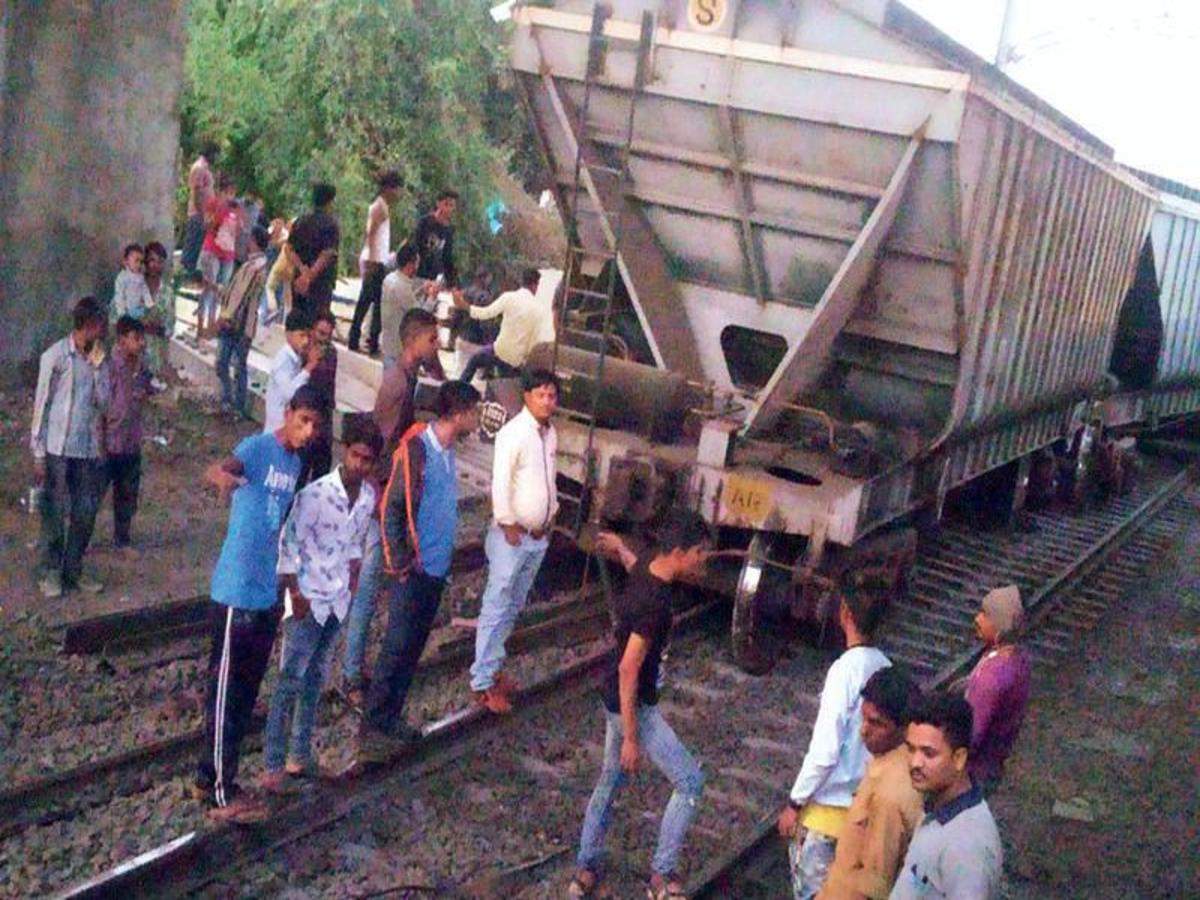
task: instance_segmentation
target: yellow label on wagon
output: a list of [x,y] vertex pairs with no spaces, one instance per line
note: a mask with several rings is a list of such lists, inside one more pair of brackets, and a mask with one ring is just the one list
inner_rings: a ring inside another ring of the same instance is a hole
[[726,15],[728,4],[727,0],[688,0],[688,18],[692,28],[701,31],[711,31],[720,27],[724,20]]
[[730,474],[725,480],[722,492],[723,522],[752,527],[760,527],[764,524],[772,509],[771,488],[769,484]]

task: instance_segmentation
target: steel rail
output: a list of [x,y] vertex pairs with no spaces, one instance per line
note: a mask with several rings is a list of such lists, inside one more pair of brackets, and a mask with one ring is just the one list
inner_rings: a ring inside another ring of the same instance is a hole
[[[102,654],[125,651],[159,645],[174,640],[203,634],[207,627],[207,612],[212,601],[206,594],[192,597],[73,621],[65,624],[61,651],[66,654]],[[482,543],[475,542],[456,548],[450,575],[468,574],[482,568],[486,562]]]
[[[188,833],[57,895],[61,900],[88,900],[145,895],[173,897],[191,894],[272,851],[336,823],[368,803],[395,792],[404,781],[452,762],[474,744],[502,728],[515,727],[535,714],[541,702],[574,694],[591,686],[593,677],[614,659],[615,649],[607,648],[592,653],[520,691],[512,714],[500,718],[475,705],[451,714],[423,729],[421,741],[405,746],[389,762],[356,775],[346,774],[314,787],[294,801],[273,810],[268,821],[250,828],[225,823]],[[676,617],[675,635],[697,628],[716,610],[724,606],[724,599],[707,597]]]
[[[141,775],[149,768],[168,767],[199,752],[205,738],[203,727],[161,740],[22,784],[0,793],[0,840],[31,826],[57,820],[69,814],[56,809],[102,780]],[[519,653],[551,646],[571,646],[599,636],[607,630],[609,615],[606,607],[595,602],[602,596],[598,587],[543,612],[535,609],[531,621],[514,631],[508,642],[510,652]],[[418,671],[419,677],[440,676],[471,661],[474,651],[474,635],[465,635],[446,642],[421,662]],[[265,716],[255,715],[245,736],[252,740],[265,725]],[[88,808],[103,804],[87,803]]]
[[[1028,626],[1026,634],[1031,635],[1053,609],[1064,599],[1068,590],[1083,581],[1101,567],[1106,560],[1123,546],[1177,495],[1195,475],[1195,462],[1171,477],[1121,521],[1109,529],[1086,550],[1039,588],[1026,604]],[[714,860],[688,882],[687,895],[693,898],[719,898],[732,877],[765,850],[776,836],[776,812],[759,820],[749,834],[750,838]],[[968,673],[985,649],[981,642],[974,642],[970,648],[954,656],[921,685],[924,691],[941,690]]]

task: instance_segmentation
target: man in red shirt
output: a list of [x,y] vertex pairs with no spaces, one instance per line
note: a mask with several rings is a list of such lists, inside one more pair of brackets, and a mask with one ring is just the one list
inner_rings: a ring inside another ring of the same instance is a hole
[[189,170],[188,179],[189,194],[187,211],[188,215],[183,242],[181,263],[185,275],[194,280],[199,278],[197,267],[205,230],[204,215],[206,207],[214,192],[213,172],[211,167],[216,161],[218,154],[218,146],[209,141],[202,148],[199,155]]
[[218,193],[210,199],[205,209],[206,232],[199,260],[202,282],[202,286],[196,317],[198,339],[215,336],[220,289],[230,281],[233,273],[237,235],[240,229],[240,219],[235,199],[236,190],[232,180],[223,174],[218,183]]

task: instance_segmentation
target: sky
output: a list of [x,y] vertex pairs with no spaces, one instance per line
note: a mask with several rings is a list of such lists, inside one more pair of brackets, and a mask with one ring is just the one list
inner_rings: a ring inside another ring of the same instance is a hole
[[[1200,119],[1193,99],[1200,76],[1200,0],[1013,0],[1012,43],[1016,58],[1004,71],[1113,147],[1117,160],[1200,188]],[[901,0],[906,6],[990,61],[995,58],[1006,0]]]

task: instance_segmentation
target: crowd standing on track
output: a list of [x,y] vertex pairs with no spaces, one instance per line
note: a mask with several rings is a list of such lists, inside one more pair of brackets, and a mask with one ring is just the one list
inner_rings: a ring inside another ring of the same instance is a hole
[[492,713],[510,713],[517,684],[501,670],[506,656],[505,646],[548,549],[549,533],[557,512],[557,433],[551,419],[558,405],[559,387],[557,376],[547,370],[531,370],[523,378],[523,409],[496,434],[492,478],[493,523],[485,540],[488,575],[477,626],[474,662],[470,671],[470,686],[478,703]]
[[[554,304],[538,298],[539,271],[526,268],[517,290],[467,300],[459,286],[453,245],[458,193],[446,189],[393,254],[391,210],[404,185],[395,171],[380,175],[360,256],[363,279],[348,344],[383,358],[382,376],[371,414],[344,417],[340,465],[332,459],[338,361],[331,303],[340,239],[331,185],[313,185],[313,210],[289,224],[277,218],[268,230],[260,201],[251,194],[237,202],[232,181],[212,169],[218,150],[207,146],[191,167],[182,266],[185,276],[200,278],[197,341],[217,333],[222,413],[248,417],[248,356],[261,326],[283,314],[284,344],[271,359],[262,432],[245,439],[205,477],[231,505],[226,536],[212,575],[204,743],[192,791],[216,820],[249,825],[270,815],[265,800],[237,784],[241,744],[282,622],[280,677],[269,704],[261,790],[288,794],[299,779],[321,776],[312,745],[318,705],[339,636],[345,631],[343,696],[361,716],[355,759],[359,767],[388,759],[423,733],[405,718],[406,699],[450,572],[459,514],[456,444],[479,427],[478,374],[521,379],[522,407],[496,434],[491,488],[492,516],[485,543],[488,568],[469,679],[471,701],[492,715],[511,713],[518,685],[504,671],[505,647],[546,554],[558,510],[556,413],[561,388],[554,372],[527,368],[532,347],[554,339]],[[827,672],[812,736],[777,826],[784,839],[796,898],[995,897],[1002,859],[998,832],[985,798],[997,789],[1026,712],[1031,661],[1016,641],[1024,616],[1018,588],[999,587],[985,595],[974,626],[986,652],[955,694],[926,696],[871,643],[883,608],[876,593],[851,579],[838,592],[838,620],[846,647]],[[103,587],[82,568],[99,504],[112,485],[115,546],[129,548],[142,475],[142,408],[167,373],[165,345],[147,352],[147,335],[166,338],[173,328],[173,296],[161,243],[126,246],[108,311],[89,296],[74,305],[72,332],[42,353],[30,436],[42,521],[39,586],[46,597]],[[603,892],[606,832],[615,795],[647,758],[672,782],[646,889],[650,899],[684,897],[680,855],[703,792],[705,774],[659,711],[659,692],[676,585],[702,579],[710,535],[700,516],[675,512],[646,543],[602,531],[595,551],[626,571],[625,587],[613,599],[615,654],[603,684],[605,735],[601,773],[585,811],[569,896],[598,896]],[[459,380],[447,380],[439,361],[438,294],[445,289],[469,321],[501,320],[498,335],[470,359]],[[380,594],[388,600],[382,645],[368,679],[367,638]],[[439,382],[434,420],[417,421],[416,389],[422,373]],[[108,354],[103,337],[111,319],[117,336]]]
[[[391,474],[391,461],[400,441],[415,422],[415,391],[421,369],[439,372],[437,322],[432,314],[422,309],[413,309],[406,313],[399,326],[400,355],[396,364],[386,369],[377,395],[372,417],[383,438],[383,450],[374,474],[374,482],[380,495]],[[365,657],[368,635],[380,590],[383,571],[383,554],[379,517],[377,512],[369,524],[365,539],[362,574],[351,608],[342,667],[344,687],[349,704],[358,709],[363,709],[368,681],[365,672]]]
[[262,801],[242,792],[236,782],[240,749],[271,654],[279,619],[278,549],[281,531],[295,492],[302,465],[299,452],[313,437],[320,425],[324,404],[316,391],[304,384],[291,396],[278,429],[244,438],[230,457],[209,467],[206,477],[223,499],[232,495],[228,529],[212,578],[210,621],[212,647],[209,660],[205,710],[206,744],[199,763],[195,794],[212,804],[214,818],[246,822],[263,820],[268,811]]

